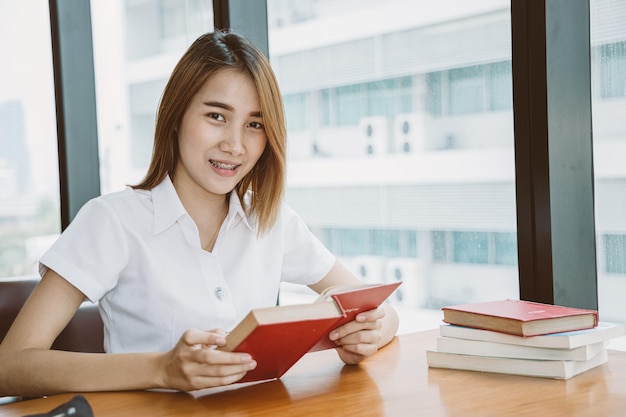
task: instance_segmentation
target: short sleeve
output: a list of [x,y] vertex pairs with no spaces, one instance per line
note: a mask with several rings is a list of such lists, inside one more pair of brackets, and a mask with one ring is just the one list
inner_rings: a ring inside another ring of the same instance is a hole
[[335,262],[335,257],[319,240],[310,230],[302,218],[289,206],[285,205],[283,209],[284,235],[283,280],[284,281],[307,285],[311,285],[317,283],[328,274]]
[[52,246],[41,258],[39,270],[42,277],[48,269],[52,269],[81,291],[93,302],[98,301],[105,293],[116,285],[120,273],[128,262],[129,256],[126,238],[123,227],[118,215],[109,204],[101,198],[96,198],[86,203],[79,211],[75,218]]

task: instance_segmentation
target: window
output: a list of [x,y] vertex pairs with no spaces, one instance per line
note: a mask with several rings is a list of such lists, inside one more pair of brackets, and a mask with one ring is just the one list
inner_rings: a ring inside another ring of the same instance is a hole
[[601,318],[607,321],[626,321],[626,311],[623,307],[623,295],[626,288],[626,220],[626,193],[626,167],[621,160],[626,153],[626,127],[623,122],[623,116],[626,112],[626,34],[623,29],[623,23],[626,18],[626,9],[623,2],[618,0],[592,0],[590,4],[591,16],[591,52],[593,152],[595,177],[594,185],[597,265],[599,309]]
[[[289,125],[290,174],[287,200],[301,212],[311,227],[358,274],[376,270],[376,279],[419,276],[429,280],[430,292],[406,299],[411,310],[437,309],[442,302],[471,301],[494,295],[481,280],[490,273],[507,282],[506,296],[516,297],[517,280],[516,233],[512,147],[510,22],[509,1],[458,2],[458,6],[476,8],[472,13],[455,7],[427,8],[417,16],[401,1],[360,1],[358,10],[350,6],[351,1],[269,0],[270,56],[285,96]],[[59,232],[58,174],[47,3],[40,2],[26,10],[20,2],[0,1],[3,64],[0,109],[0,276],[35,273],[36,259]],[[208,0],[120,0],[92,3],[96,68],[102,192],[113,191],[141,178],[148,158],[140,155],[150,147],[158,91],[184,48],[201,32],[212,30],[212,11]],[[596,227],[600,308],[603,319],[625,320],[619,294],[623,293],[626,226],[624,192],[626,172],[619,156],[626,154],[626,132],[619,122],[626,110],[624,22],[626,9],[620,0],[591,0],[591,63],[592,76]],[[467,281],[463,297],[445,297],[459,275]],[[318,34],[339,21],[344,30],[327,37],[312,36],[307,27]]]
[[292,131],[306,130],[310,124],[309,120],[310,114],[309,108],[307,100],[307,95],[304,93],[293,93],[295,94],[285,95],[283,98],[285,104],[287,124]]
[[[396,114],[411,112],[413,105],[412,88],[412,81],[410,77],[404,77],[359,84],[354,84],[328,89],[321,91],[322,101],[321,111],[323,115],[320,123],[324,126],[357,126],[363,117],[374,116],[382,116],[391,117]],[[286,105],[286,112],[298,111]]]
[[512,69],[510,60],[489,65],[489,74],[488,78],[489,86],[488,90],[490,103],[489,104],[489,110],[493,111],[504,110],[510,110],[512,106]]
[[60,232],[60,202],[59,195],[56,126],[48,0],[37,0],[22,2],[0,0],[0,54],[2,61],[0,68],[0,277],[6,277],[37,274],[38,259]]
[[464,231],[452,232],[434,231],[431,233],[432,257],[434,263],[486,264],[513,266],[517,266],[517,246],[516,235],[513,233],[500,233],[470,232]]
[[488,263],[488,238],[486,233],[478,232],[453,232],[453,248],[454,252],[453,259],[455,263],[471,263],[484,264]]
[[122,189],[128,184],[140,182],[147,169],[151,156],[156,112],[161,94],[171,71],[180,57],[193,40],[198,36],[213,29],[212,0],[112,0],[112,1],[91,1],[96,81],[101,188],[102,194]]
[[[117,28],[124,22],[125,44],[127,56],[130,61],[171,53],[176,54],[186,47],[190,38],[210,30],[213,23],[212,0],[113,0],[111,5],[99,5],[92,1],[92,8],[100,11],[93,14],[93,19],[103,21],[107,20]],[[109,9],[110,13],[103,13],[104,9]]]
[[[468,1],[447,1],[445,7],[424,7],[417,14],[411,1],[362,1],[356,9],[349,0],[291,2],[268,0],[270,62],[276,68],[289,120],[301,118],[305,102],[307,124],[288,123],[289,171],[287,201],[301,214],[313,232],[359,277],[381,281],[404,277],[407,292],[419,287],[420,294],[409,294],[399,303],[411,311],[437,311],[443,303],[476,301],[500,296],[517,297],[517,257],[512,115],[512,92],[509,0],[491,1],[468,12]],[[467,283],[468,291],[454,291],[459,276]],[[327,31],[340,21],[342,31]],[[461,14],[453,4],[462,5],[466,12]],[[297,18],[306,9],[306,22]],[[417,285],[418,280],[428,280],[428,285]]]
[[427,74],[427,97],[426,108],[433,116],[448,115],[457,115],[504,110],[512,110],[512,70],[510,60],[488,64],[447,70]]
[[417,257],[417,232],[409,230],[379,229],[344,229],[336,228],[334,229],[324,229],[316,231],[319,237],[326,246],[336,255],[341,257],[363,255],[371,255],[393,257]]
[[130,141],[130,149],[131,167],[140,170],[145,169],[149,164],[152,152],[154,128],[156,120],[156,112],[160,97],[166,83],[166,79],[161,79],[156,81],[140,82],[128,85],[131,130]]
[[602,239],[604,254],[604,272],[611,274],[617,274],[626,275],[626,256],[624,255],[626,252],[626,235],[603,235]]
[[601,98],[622,97],[626,96],[626,81],[624,75],[626,72],[626,41],[604,44],[600,46],[600,78],[601,86]]
[[484,66],[474,66],[458,69],[453,69],[448,72],[448,82],[450,90],[448,106],[450,110],[450,115],[480,112],[484,110],[485,93],[485,89],[483,72]]
[[517,265],[517,238],[515,233],[496,233],[493,235],[494,239],[494,263],[500,265]]

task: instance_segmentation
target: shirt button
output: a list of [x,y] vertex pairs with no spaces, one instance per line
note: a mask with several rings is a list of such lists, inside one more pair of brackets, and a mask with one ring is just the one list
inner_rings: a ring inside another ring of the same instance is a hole
[[218,287],[214,289],[214,294],[217,299],[221,301],[223,300],[225,292],[224,291],[221,287]]

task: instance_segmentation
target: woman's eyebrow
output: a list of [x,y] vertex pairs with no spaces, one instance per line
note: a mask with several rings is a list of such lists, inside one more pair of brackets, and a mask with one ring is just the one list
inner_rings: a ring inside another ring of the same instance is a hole
[[[221,108],[230,111],[235,111],[234,107],[233,107],[228,104],[220,102],[212,101],[207,101],[209,102],[204,102],[202,103],[206,106]],[[253,111],[249,113],[249,116],[253,117],[262,118],[262,114],[261,111]]]
[[206,106],[216,107],[225,109],[226,110],[233,111],[234,109],[233,107],[225,103],[212,101],[208,101],[210,102],[204,102],[203,104]]

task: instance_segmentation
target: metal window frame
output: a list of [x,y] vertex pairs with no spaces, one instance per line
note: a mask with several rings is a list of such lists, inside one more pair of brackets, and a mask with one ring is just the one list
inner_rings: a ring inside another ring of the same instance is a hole
[[86,201],[100,194],[100,181],[94,69],[90,2],[83,0],[49,0],[56,111],[59,169],[61,218],[61,228],[65,229]]
[[520,295],[522,299],[594,309],[598,307],[594,202],[594,187],[591,118],[590,39],[590,8],[588,0],[511,0],[514,122],[519,273]]

